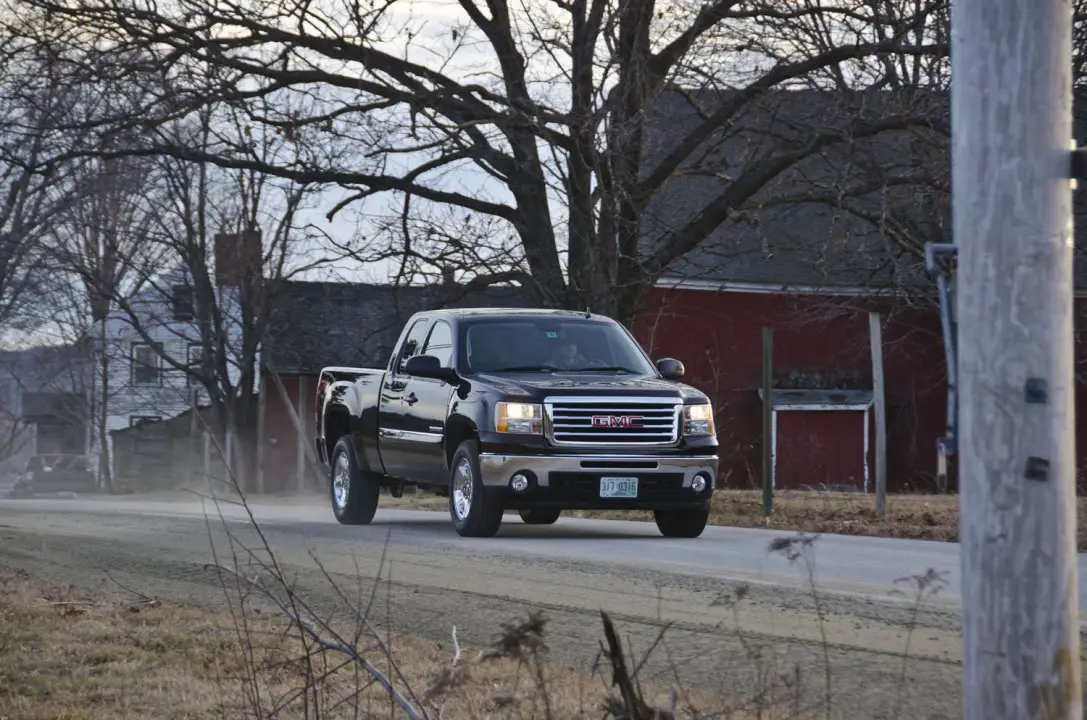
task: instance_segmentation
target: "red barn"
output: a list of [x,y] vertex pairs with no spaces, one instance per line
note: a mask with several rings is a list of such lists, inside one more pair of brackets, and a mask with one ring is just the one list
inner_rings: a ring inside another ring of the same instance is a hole
[[[777,486],[865,487],[865,466],[872,468],[870,399],[873,388],[868,312],[881,312],[886,399],[888,484],[894,490],[934,490],[937,439],[946,432],[946,364],[934,284],[922,264],[925,242],[950,242],[949,155],[945,127],[949,111],[947,93],[889,91],[863,95],[863,109],[833,91],[770,92],[736,104],[736,95],[707,91],[662,93],[649,114],[644,161],[650,176],[667,164],[678,140],[702,127],[706,117],[722,109],[732,112],[730,121],[654,191],[642,215],[639,253],[653,266],[666,268],[664,276],[642,301],[634,331],[654,356],[673,355],[688,365],[690,381],[714,397],[722,450],[722,481],[735,487],[761,483],[763,441],[773,443]],[[846,128],[866,111],[893,113],[905,107],[932,122],[848,139],[775,165],[781,154],[804,146],[813,128]],[[762,327],[772,327],[775,430],[772,438],[762,438]],[[738,206],[730,204],[736,185],[766,169],[758,191]],[[1086,224],[1077,223],[1076,288],[1087,288],[1087,277],[1081,260]],[[1083,368],[1082,344],[1077,345],[1077,368]],[[1082,378],[1077,384],[1077,402],[1085,397]],[[704,239],[708,219],[718,224]],[[961,240],[984,243],[983,236]]]
[[944,433],[946,414],[946,376],[938,313],[933,307],[911,308],[891,299],[865,297],[859,291],[772,287],[767,285],[671,281],[651,291],[634,331],[653,357],[674,356],[686,363],[689,381],[712,396],[722,446],[721,481],[736,488],[761,484],[762,432],[762,327],[772,327],[773,395],[783,394],[776,418],[775,487],[865,488],[872,459],[872,378],[868,311],[883,312],[884,369],[886,393],[889,483],[894,490],[933,488],[936,439]]

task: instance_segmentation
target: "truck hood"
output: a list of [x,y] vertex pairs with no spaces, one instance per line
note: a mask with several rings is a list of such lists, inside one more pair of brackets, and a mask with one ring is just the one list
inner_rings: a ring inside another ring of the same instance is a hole
[[469,382],[486,384],[498,392],[511,396],[518,396],[540,400],[547,396],[578,395],[629,395],[671,397],[680,397],[686,400],[707,400],[705,394],[688,385],[650,375],[638,375],[592,372],[549,372],[545,373],[482,373],[471,377]]

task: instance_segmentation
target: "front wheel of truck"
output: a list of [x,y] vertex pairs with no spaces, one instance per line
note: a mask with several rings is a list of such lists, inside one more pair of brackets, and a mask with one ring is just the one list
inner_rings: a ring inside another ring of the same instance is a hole
[[335,516],[339,523],[349,525],[365,525],[371,522],[376,512],[380,486],[373,476],[362,471],[352,444],[346,436],[339,439],[333,451],[330,475],[330,491],[332,508]]
[[458,534],[465,537],[493,537],[501,526],[503,509],[501,501],[497,494],[489,491],[483,484],[480,470],[478,446],[475,440],[468,440],[459,445],[453,457],[450,467],[449,500],[450,514],[455,528]]
[[708,523],[709,507],[705,508],[654,510],[654,517],[659,530],[663,536],[673,538],[696,538],[700,536]]

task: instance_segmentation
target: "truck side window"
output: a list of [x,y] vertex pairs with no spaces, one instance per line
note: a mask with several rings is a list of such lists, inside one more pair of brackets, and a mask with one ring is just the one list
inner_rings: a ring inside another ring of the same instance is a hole
[[428,324],[427,319],[419,319],[412,327],[402,347],[397,367],[397,373],[403,373],[407,360],[418,354],[424,340]]
[[422,354],[435,356],[441,361],[442,367],[450,367],[452,351],[452,335],[450,327],[446,322],[437,322],[434,326],[423,350]]

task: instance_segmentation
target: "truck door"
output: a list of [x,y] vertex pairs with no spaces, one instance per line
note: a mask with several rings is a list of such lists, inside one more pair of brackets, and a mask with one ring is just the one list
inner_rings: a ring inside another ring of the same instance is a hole
[[378,431],[379,437],[378,446],[386,474],[397,478],[410,479],[408,474],[416,463],[411,454],[417,449],[417,443],[405,439],[405,399],[408,377],[402,371],[409,358],[420,352],[430,323],[427,318],[420,318],[412,326],[405,337],[398,354],[391,362],[381,393],[379,404]]
[[[403,440],[412,457],[411,479],[422,483],[443,484],[447,482],[443,444],[443,436],[449,401],[455,388],[443,381],[429,378],[407,377],[403,401]],[[432,327],[420,354],[437,356],[444,367],[451,367],[453,355],[452,332],[448,322],[437,320]]]

